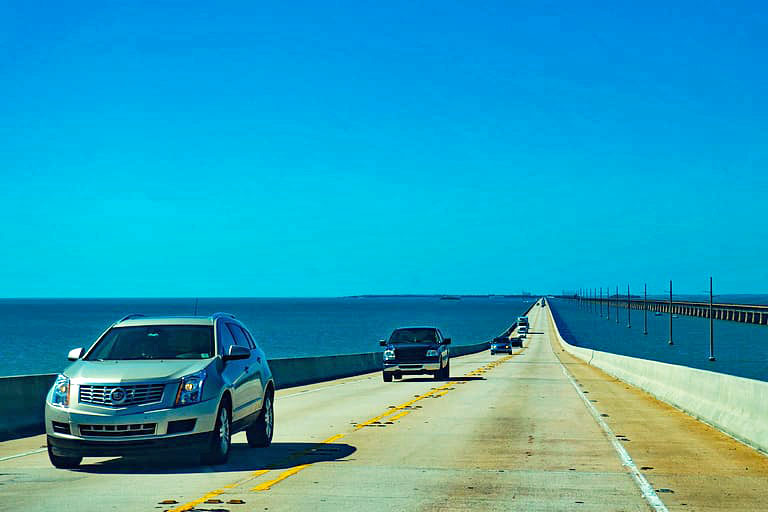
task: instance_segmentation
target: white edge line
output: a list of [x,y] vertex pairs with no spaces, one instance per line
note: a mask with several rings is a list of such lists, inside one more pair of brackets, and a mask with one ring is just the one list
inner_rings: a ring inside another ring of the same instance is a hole
[[40,448],[38,449],[37,449],[18,454],[12,455],[10,456],[0,457],[0,462],[9,460],[39,453],[46,451],[47,448]]
[[292,397],[299,396],[320,391],[340,386],[362,382],[370,378],[371,377],[365,377],[349,381],[321,387],[313,389],[298,392],[278,397],[282,399]]
[[631,457],[626,450],[616,438],[614,433],[608,425],[600,416],[596,409],[579,388],[575,381],[558,357],[563,372],[566,376],[591,413],[593,417],[603,430],[608,437],[619,456],[623,465],[629,469],[630,473],[642,492],[644,498],[653,509],[660,512],[668,512],[668,510],[656,493],[654,489],[639,470]]

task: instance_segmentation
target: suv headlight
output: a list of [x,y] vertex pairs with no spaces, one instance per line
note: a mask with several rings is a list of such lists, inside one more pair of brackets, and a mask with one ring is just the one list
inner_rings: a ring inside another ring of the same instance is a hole
[[434,349],[427,350],[426,357],[437,357],[438,355],[438,351]]
[[384,350],[383,356],[384,360],[391,360],[395,359],[395,350],[392,348],[386,348],[388,349]]
[[70,385],[70,379],[62,374],[59,374],[56,379],[52,389],[51,404],[63,407],[67,407],[69,403]]
[[197,403],[201,402],[203,387],[207,374],[205,370],[200,371],[187,376],[183,377],[180,383],[175,402],[175,406],[181,406]]

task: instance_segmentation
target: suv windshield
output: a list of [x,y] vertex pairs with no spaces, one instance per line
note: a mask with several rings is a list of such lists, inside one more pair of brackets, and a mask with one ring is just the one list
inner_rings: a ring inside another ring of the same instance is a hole
[[90,361],[99,360],[177,359],[205,359],[214,356],[213,331],[212,326],[188,325],[166,325],[158,326],[118,327],[111,329],[85,359]]
[[389,340],[392,343],[436,343],[437,341],[436,333],[434,329],[426,328],[417,328],[413,329],[400,329],[393,332]]

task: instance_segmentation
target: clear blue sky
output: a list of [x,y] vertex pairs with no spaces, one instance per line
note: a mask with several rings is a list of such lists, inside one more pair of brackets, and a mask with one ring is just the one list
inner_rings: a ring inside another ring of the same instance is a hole
[[644,2],[639,6],[593,1],[577,7],[572,2],[352,2],[76,2],[4,2],[0,8],[0,296],[331,296],[366,293],[501,293],[649,283],[649,290],[662,292],[671,277],[681,292],[704,291],[711,273],[720,292],[768,292],[768,65],[768,13],[761,2]]

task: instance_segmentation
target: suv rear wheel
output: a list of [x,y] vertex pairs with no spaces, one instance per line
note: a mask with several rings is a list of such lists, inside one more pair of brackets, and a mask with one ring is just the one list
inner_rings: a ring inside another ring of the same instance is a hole
[[209,450],[202,455],[201,459],[203,463],[214,465],[225,463],[228,458],[231,441],[231,419],[228,404],[222,401],[217,414],[217,420],[213,431],[211,435]]
[[47,449],[50,461],[55,468],[66,469],[70,469],[78,467],[82,461],[83,457],[73,457],[59,456],[54,454],[50,445],[50,443],[47,447]]
[[386,382],[391,382],[393,378],[392,373],[388,372],[383,372],[383,381]]
[[264,400],[261,412],[258,419],[246,430],[246,436],[250,447],[267,447],[271,444],[274,428],[274,420],[273,399],[271,394],[267,394]]

